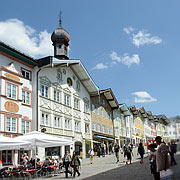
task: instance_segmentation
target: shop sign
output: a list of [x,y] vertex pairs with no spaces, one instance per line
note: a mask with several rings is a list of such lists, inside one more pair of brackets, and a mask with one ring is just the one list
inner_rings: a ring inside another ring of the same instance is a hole
[[14,80],[14,81],[18,81],[19,83],[20,79],[16,76],[8,73],[3,74],[8,78]]
[[19,107],[16,103],[9,101],[7,101],[4,106],[5,106],[5,109],[9,112],[17,113],[19,111]]

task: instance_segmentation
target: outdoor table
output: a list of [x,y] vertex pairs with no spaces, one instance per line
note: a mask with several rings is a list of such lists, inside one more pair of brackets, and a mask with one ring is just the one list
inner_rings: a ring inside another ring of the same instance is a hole
[[30,170],[25,170],[25,172],[30,173],[32,175],[38,170],[36,169],[28,169]]

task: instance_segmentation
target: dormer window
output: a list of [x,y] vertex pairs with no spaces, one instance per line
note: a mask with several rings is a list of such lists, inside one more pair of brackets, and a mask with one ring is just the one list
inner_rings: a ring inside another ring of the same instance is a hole
[[31,72],[22,68],[21,71],[24,78],[27,79],[31,80]]

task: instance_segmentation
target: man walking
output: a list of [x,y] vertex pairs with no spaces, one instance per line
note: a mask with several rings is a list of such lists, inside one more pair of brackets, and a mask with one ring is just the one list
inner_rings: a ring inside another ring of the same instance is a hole
[[90,164],[92,164],[93,160],[94,152],[92,148],[91,148],[88,153],[90,156]]
[[177,146],[174,141],[171,141],[171,143],[169,147],[169,152],[171,159],[171,167],[173,164],[174,162],[174,165],[177,165],[174,155],[177,151]]
[[118,163],[119,161],[119,146],[116,142],[114,148],[114,149],[117,160]]
[[67,150],[66,152],[62,160],[63,160],[63,164],[65,168],[65,174],[67,179],[68,177],[68,173],[71,174],[72,177],[72,172],[70,171],[69,170],[70,165],[71,161],[71,157],[68,152]]
[[156,159],[157,172],[159,172],[163,170],[165,170],[169,168],[168,157],[168,148],[164,142],[162,142],[162,138],[159,136],[158,135],[155,139],[156,143],[158,146],[157,150]]

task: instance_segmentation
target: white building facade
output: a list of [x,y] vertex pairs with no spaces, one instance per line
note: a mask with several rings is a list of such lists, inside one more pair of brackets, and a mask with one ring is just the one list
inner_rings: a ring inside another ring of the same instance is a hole
[[72,146],[47,148],[39,148],[39,156],[44,159],[44,157],[51,156],[57,156],[62,157],[67,149],[72,154],[73,151],[75,151],[83,158],[85,158],[88,151],[92,146],[91,114],[90,109],[90,96],[98,93],[98,88],[94,83],[86,70],[82,64],[80,60],[73,60],[68,58],[68,44],[70,37],[68,33],[64,30],[60,23],[60,25],[53,33],[51,38],[53,42],[54,50],[54,57],[47,57],[43,58],[38,61],[40,67],[37,71],[37,94],[36,94],[38,101],[37,105],[38,107],[37,113],[36,115],[38,120],[36,123],[37,130],[62,137],[71,140],[75,143]]
[[[33,77],[33,69],[37,64],[33,58],[27,56],[10,47],[4,43],[0,42],[0,135],[11,137],[15,137],[23,134],[32,131],[32,110],[33,104],[32,100],[33,94],[32,90],[34,89],[32,85],[34,80]],[[0,158],[4,165],[10,165],[20,163],[20,157],[23,152],[17,151],[18,150],[13,151],[9,150],[0,151]]]

